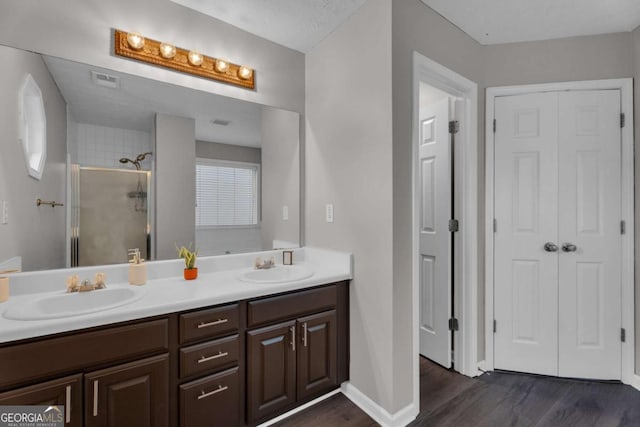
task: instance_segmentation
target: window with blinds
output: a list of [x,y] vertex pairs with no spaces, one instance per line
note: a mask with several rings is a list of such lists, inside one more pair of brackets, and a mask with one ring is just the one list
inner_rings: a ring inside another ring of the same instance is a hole
[[258,225],[259,181],[259,164],[232,162],[198,158],[196,164],[196,227],[252,226]]

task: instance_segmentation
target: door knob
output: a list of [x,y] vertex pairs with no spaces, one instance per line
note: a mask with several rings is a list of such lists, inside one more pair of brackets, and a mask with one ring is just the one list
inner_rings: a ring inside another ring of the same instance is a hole
[[544,250],[548,252],[557,252],[558,250],[558,246],[555,244],[551,242],[547,242],[544,246]]
[[577,249],[576,245],[569,243],[564,243],[562,246],[562,251],[565,252],[575,252]]

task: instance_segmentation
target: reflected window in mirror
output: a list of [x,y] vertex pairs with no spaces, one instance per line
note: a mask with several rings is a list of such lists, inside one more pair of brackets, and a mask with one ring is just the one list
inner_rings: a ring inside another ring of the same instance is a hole
[[198,158],[196,162],[196,228],[223,227],[259,227],[260,164],[237,162]]

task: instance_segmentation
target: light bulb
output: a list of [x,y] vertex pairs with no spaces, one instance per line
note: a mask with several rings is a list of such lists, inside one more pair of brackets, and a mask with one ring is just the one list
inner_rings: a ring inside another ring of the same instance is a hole
[[196,51],[190,51],[188,54],[188,59],[189,63],[195,66],[200,66],[203,62],[203,55]]
[[166,43],[161,43],[159,48],[161,56],[166,59],[170,59],[174,57],[176,53],[176,49],[174,45]]
[[241,66],[238,71],[238,76],[242,79],[246,80],[250,79],[253,73],[253,71],[252,69],[245,66]]
[[144,38],[141,34],[134,32],[129,32],[131,33],[127,33],[127,40],[128,44],[131,48],[135,50],[139,50],[143,48],[145,43],[145,39]]
[[215,68],[217,72],[221,73],[225,73],[228,70],[229,66],[228,62],[222,59],[217,59],[215,64]]

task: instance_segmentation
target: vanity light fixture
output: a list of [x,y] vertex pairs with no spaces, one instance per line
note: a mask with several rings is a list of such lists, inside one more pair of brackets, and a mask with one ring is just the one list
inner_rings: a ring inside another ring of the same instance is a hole
[[127,43],[131,48],[135,50],[139,50],[143,48],[145,43],[145,41],[144,37],[140,34],[136,32],[129,32],[131,33],[127,33]]
[[175,57],[176,53],[176,48],[174,45],[166,43],[162,42],[164,43],[160,43],[159,50],[160,50],[160,54],[163,58],[167,59],[171,59]]
[[134,59],[147,63],[222,82],[250,89],[255,89],[255,70],[244,65],[238,65],[221,58],[215,58],[204,55],[197,51],[180,48],[168,43],[156,41],[145,37],[138,33],[121,31],[116,29],[114,33],[114,50],[116,55]]

